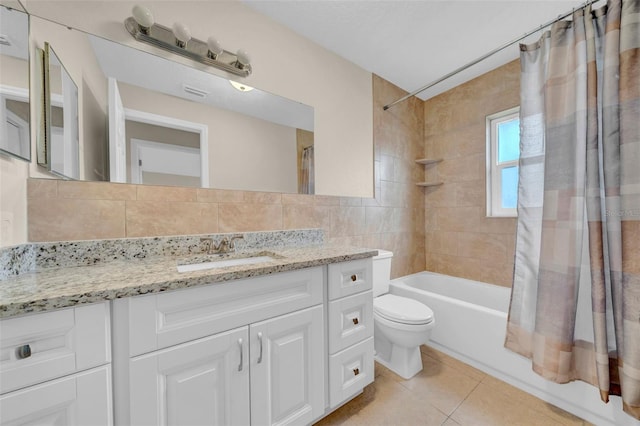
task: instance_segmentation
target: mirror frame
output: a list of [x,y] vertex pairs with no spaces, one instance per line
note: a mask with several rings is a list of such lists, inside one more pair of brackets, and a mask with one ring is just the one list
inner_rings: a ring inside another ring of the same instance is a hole
[[[78,86],[72,78],[62,62],[49,43],[45,42],[44,50],[42,52],[43,97],[44,103],[41,117],[42,137],[38,137],[38,164],[57,176],[67,179],[72,179],[76,180],[80,179],[79,138],[74,141],[76,148],[75,160],[76,164],[76,171],[75,176],[70,176],[59,170],[54,170],[52,162],[53,143],[52,122],[52,115],[51,71],[51,55],[53,54],[59,63],[62,72],[67,74],[69,79],[75,87],[76,94],[75,99],[71,99],[76,105],[76,111],[78,108]],[[79,135],[79,115],[77,114],[74,120],[76,133]]]

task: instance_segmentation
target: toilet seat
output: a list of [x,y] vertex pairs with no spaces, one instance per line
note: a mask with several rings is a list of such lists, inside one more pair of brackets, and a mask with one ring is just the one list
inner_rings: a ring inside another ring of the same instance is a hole
[[410,325],[421,325],[430,324],[433,320],[434,314],[430,308],[416,300],[391,294],[385,294],[374,298],[374,313],[387,320],[392,322]]

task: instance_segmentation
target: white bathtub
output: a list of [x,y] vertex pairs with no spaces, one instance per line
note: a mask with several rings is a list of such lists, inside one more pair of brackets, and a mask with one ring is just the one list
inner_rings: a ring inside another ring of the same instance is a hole
[[504,348],[506,325],[510,296],[510,288],[429,272],[421,272],[392,280],[390,287],[390,293],[415,299],[432,308],[436,321],[429,345],[460,360],[597,425],[627,425],[638,426],[640,423],[622,411],[622,403],[619,397],[611,397],[608,404],[603,403],[596,388],[579,381],[560,385],[543,379],[532,371],[530,361]]

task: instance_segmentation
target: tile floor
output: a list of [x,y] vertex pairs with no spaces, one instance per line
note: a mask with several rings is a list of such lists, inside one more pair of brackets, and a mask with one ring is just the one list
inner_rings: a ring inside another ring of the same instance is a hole
[[590,425],[579,418],[440,352],[426,346],[422,346],[423,371],[411,379],[406,381],[376,362],[376,373],[375,382],[366,388],[363,393],[327,417],[318,422],[315,426],[338,425],[364,425],[368,426],[407,425],[479,426],[484,425],[498,426],[525,425]]

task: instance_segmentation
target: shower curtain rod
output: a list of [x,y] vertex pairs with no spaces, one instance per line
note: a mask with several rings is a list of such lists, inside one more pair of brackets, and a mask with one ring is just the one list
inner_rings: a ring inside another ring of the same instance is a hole
[[585,8],[601,0],[588,0],[580,6],[571,10],[570,12],[565,13],[533,30],[526,33],[522,36],[503,45],[466,64],[436,80],[402,97],[391,103],[384,106],[383,110],[387,110],[393,106],[406,100],[413,96],[426,90],[482,61],[500,51],[518,42],[552,24],[573,14],[575,10]]

